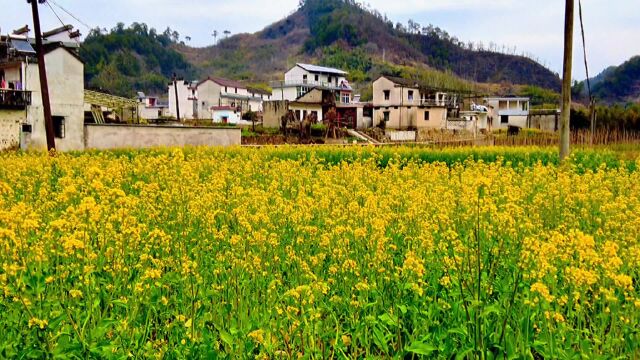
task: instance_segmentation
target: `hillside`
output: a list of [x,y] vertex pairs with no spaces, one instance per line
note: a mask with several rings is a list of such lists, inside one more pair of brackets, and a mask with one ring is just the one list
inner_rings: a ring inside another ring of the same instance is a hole
[[605,72],[601,78],[593,87],[593,92],[596,97],[607,102],[640,102],[640,56],[636,56],[619,66]]
[[379,64],[409,65],[449,72],[467,81],[487,83],[507,83],[525,85],[533,85],[556,90],[560,88],[560,80],[558,76],[541,65],[525,57],[502,54],[497,52],[469,50],[463,43],[440,29],[429,26],[423,28],[412,22],[411,27],[393,23],[374,10],[368,9],[351,0],[303,0],[298,10],[286,18],[277,22],[254,34],[240,34],[220,41],[218,45],[205,48],[192,48],[182,45],[176,47],[187,59],[205,72],[243,79],[271,80],[278,77],[297,61],[315,62],[325,65],[340,66],[350,71],[354,81],[369,81],[379,75]]
[[133,96],[137,90],[161,93],[165,91],[168,80],[175,72],[178,76],[190,78],[195,77],[198,73],[197,69],[187,62],[183,55],[172,49],[171,45],[177,41],[177,34],[168,29],[159,34],[154,28],[149,29],[145,24],[134,23],[129,28],[125,28],[123,24],[119,24],[107,34],[103,34],[96,30],[92,31],[86,39],[81,48],[80,54],[85,64],[85,81],[87,89],[93,89],[129,97]]
[[[381,74],[388,73],[426,79],[434,86],[481,90],[498,88],[513,89],[513,85],[531,85],[556,91],[561,86],[558,76],[534,61],[524,57],[471,48],[442,30],[431,26],[422,27],[412,22],[408,25],[394,24],[375,10],[369,9],[351,0],[307,0],[301,2],[297,10],[287,17],[254,34],[239,34],[220,40],[217,45],[203,48],[189,47],[179,40],[179,35],[169,29],[160,34],[144,25],[135,23],[127,29],[122,23],[106,34],[95,31],[88,37],[82,51],[87,70],[87,86],[129,96],[136,90],[161,93],[173,72],[191,79],[208,75],[214,75],[252,82],[266,83],[270,80],[280,79],[283,73],[297,62],[306,62],[342,68],[350,72],[350,81],[359,84],[366,100],[367,85]],[[478,83],[495,84],[485,86]]]

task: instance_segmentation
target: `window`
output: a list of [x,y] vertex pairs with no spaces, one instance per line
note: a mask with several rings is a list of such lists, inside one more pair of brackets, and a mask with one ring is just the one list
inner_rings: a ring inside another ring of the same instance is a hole
[[413,101],[414,99],[414,91],[410,90],[408,92],[408,101]]
[[350,102],[350,94],[348,93],[343,93],[342,96],[342,103],[347,104],[351,103]]
[[390,90],[384,90],[384,100],[388,101],[389,99],[390,101]]
[[315,75],[315,81],[318,82],[319,80],[319,75]]
[[305,119],[307,116],[308,112],[309,111],[305,110],[304,109],[303,114],[301,119]]
[[505,115],[502,115],[501,118],[501,124],[508,124],[509,122],[509,116]]
[[388,122],[390,119],[390,112],[388,111],[384,111],[383,114],[383,121]]
[[429,111],[425,111],[424,114],[424,121],[429,121],[430,119],[430,113]]
[[229,92],[228,91],[228,87],[226,85],[225,87],[225,93]]
[[238,89],[236,86],[235,91],[236,95],[238,93]]
[[306,84],[308,83],[308,75],[303,75],[303,83]]
[[53,120],[54,132],[55,138],[65,138],[65,118],[61,116],[53,116],[52,119]]
[[317,120],[318,118],[318,112],[316,111],[311,111],[311,116],[312,114],[313,118]]
[[527,102],[523,102],[522,105],[522,110],[524,111],[528,111],[528,104]]
[[332,78],[330,75],[328,78],[328,82],[331,83],[332,82]]
[[308,87],[297,87],[297,96],[298,98],[303,96],[304,95],[309,91]]

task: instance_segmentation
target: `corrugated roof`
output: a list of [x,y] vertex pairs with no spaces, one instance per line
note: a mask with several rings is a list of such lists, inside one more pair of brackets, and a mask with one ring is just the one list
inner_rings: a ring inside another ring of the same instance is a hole
[[347,75],[348,73],[342,70],[333,68],[314,65],[298,63],[297,66],[298,66],[310,72],[325,73],[330,74],[343,75]]

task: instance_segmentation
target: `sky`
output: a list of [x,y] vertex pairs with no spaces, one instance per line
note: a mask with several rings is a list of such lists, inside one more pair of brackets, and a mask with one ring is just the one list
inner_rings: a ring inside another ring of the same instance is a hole
[[[409,18],[422,25],[432,24],[465,41],[481,42],[486,45],[490,42],[516,49],[518,53],[529,52],[555,72],[562,73],[564,13],[564,1],[555,0],[367,0],[368,4],[395,22],[407,23]],[[49,0],[51,8],[45,4],[40,6],[43,31],[61,25],[54,12],[66,23],[70,23],[86,34],[89,29],[60,8],[64,8],[88,26],[111,29],[117,23],[143,22],[162,31],[168,26],[180,33],[182,38],[189,36],[191,46],[206,46],[214,43],[213,31],[229,30],[233,34],[258,31],[293,12],[298,4],[298,0],[107,0]],[[640,0],[583,0],[583,6],[590,77],[612,65],[619,65],[633,56],[640,55]],[[0,0],[3,16],[0,16],[0,32],[5,34],[28,23],[32,29],[30,6],[23,0]],[[580,80],[585,78],[585,70],[576,4],[576,20],[573,77]]]

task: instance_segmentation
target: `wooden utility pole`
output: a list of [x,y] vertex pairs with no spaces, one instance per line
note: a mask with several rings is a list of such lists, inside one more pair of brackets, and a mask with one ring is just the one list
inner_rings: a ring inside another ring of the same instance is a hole
[[177,118],[178,122],[181,122],[180,111],[179,100],[178,96],[177,79],[175,72],[173,75],[173,83],[174,85],[176,106]]
[[563,76],[562,83],[562,108],[560,132],[560,160],[564,160],[569,155],[570,149],[570,124],[571,102],[571,87],[573,52],[573,37],[574,15],[574,0],[566,0],[565,21],[564,54]]
[[47,0],[27,0],[28,3],[31,3],[35,34],[36,42],[36,49],[38,61],[39,76],[40,80],[42,103],[43,103],[44,117],[47,145],[48,150],[56,150],[55,140],[49,94],[44,51],[38,8],[38,3],[45,3]]

